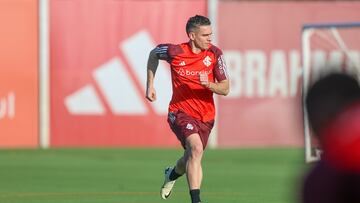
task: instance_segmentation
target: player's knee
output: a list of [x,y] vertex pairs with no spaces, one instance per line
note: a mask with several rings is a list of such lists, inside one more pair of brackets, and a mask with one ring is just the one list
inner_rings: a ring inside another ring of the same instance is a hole
[[190,154],[191,158],[196,159],[201,159],[203,152],[203,148],[202,144],[195,144],[197,145],[192,145],[191,148],[191,152]]

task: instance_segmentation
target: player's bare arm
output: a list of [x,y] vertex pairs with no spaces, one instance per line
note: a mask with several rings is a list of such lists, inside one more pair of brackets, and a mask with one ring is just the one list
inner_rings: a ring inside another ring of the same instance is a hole
[[229,91],[229,80],[223,80],[223,81],[212,83],[213,82],[209,82],[208,86],[208,90],[209,89],[213,92],[219,95],[223,95],[224,96],[228,95]]
[[208,77],[209,76],[205,73],[200,73],[199,76],[200,84],[209,89],[213,92],[219,95],[221,95],[226,96],[229,92],[229,81],[228,79],[213,83],[214,82],[209,82]]
[[159,59],[156,53],[155,54],[155,49],[154,49],[150,52],[147,65],[147,74],[146,93],[146,98],[150,101],[152,102],[156,100],[156,91],[153,84],[154,84],[154,80],[156,71],[159,63]]

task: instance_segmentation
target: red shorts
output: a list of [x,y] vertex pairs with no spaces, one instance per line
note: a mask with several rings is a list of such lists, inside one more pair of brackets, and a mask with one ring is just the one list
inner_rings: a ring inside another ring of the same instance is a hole
[[186,144],[185,143],[186,138],[192,134],[197,133],[199,134],[203,145],[204,150],[206,146],[208,141],[209,135],[214,125],[214,120],[207,122],[203,122],[192,117],[181,111],[176,111],[178,112],[170,112],[168,115],[168,119],[167,119],[170,126],[170,127],[177,137],[178,139],[181,143],[184,149],[185,149]]

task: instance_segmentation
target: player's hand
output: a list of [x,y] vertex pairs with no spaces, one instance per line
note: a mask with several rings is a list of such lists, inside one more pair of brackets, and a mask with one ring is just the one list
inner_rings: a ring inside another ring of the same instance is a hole
[[147,99],[151,102],[155,101],[156,99],[156,93],[155,88],[149,87],[148,89],[147,87],[146,94],[146,99]]
[[209,81],[208,76],[205,72],[200,72],[199,75],[200,84],[205,87],[208,88],[210,85]]

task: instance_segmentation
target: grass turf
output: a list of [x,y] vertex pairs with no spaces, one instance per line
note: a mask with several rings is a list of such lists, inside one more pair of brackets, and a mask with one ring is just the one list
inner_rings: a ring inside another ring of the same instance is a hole
[[[163,181],[163,170],[165,166],[172,166],[177,158],[182,154],[182,150],[178,149],[51,149],[49,150],[0,150],[0,203],[7,203],[116,203],[155,203],[164,202],[159,195],[159,188]],[[237,203],[241,202],[252,203],[284,203],[297,202],[297,195],[302,175],[306,167],[303,162],[302,149],[232,149],[212,150],[207,149],[203,159],[204,178],[201,193],[203,203]],[[181,203],[190,202],[187,186],[186,178],[181,177],[176,184],[172,196],[165,202],[170,203]]]

